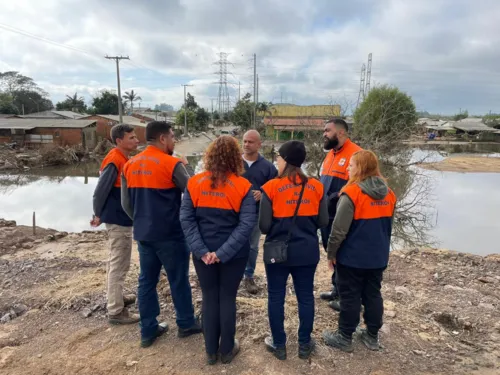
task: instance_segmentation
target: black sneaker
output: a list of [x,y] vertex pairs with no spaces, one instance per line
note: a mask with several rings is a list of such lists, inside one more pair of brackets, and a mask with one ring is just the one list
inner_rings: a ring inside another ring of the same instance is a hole
[[178,328],[178,337],[181,338],[185,338],[195,334],[198,334],[202,332],[202,327],[198,319],[196,319],[194,324],[190,327],[186,329]]
[[298,353],[299,358],[302,359],[308,359],[312,353],[315,349],[316,345],[316,341],[312,338],[311,338],[309,343],[307,344],[299,344]]
[[338,299],[334,300],[333,300],[328,303],[328,306],[334,310],[335,311],[340,312],[340,300]]
[[207,360],[207,364],[210,365],[215,365],[217,362],[217,354],[213,354],[211,355],[207,353],[207,357],[206,355]]
[[330,292],[324,292],[320,293],[320,299],[324,300],[331,301],[335,298],[335,295],[333,291],[328,291]]
[[378,334],[374,335],[373,335],[366,329],[361,329],[360,334],[360,338],[363,343],[367,348],[371,350],[376,351],[380,350],[381,348],[379,341]]
[[221,362],[224,364],[229,364],[236,356],[239,353],[240,349],[239,341],[236,339],[235,338],[233,348],[231,352],[227,354],[221,354]]
[[287,356],[286,349],[286,345],[285,347],[281,347],[279,348],[274,345],[273,338],[269,336],[265,338],[265,343],[267,350],[273,354],[277,359],[282,360],[286,360]]
[[339,331],[334,332],[328,331],[323,331],[323,337],[326,345],[334,347],[346,352],[353,352],[352,339]]
[[163,322],[158,324],[156,335],[151,338],[146,339],[142,338],[141,341],[141,347],[144,348],[150,347],[156,340],[156,339],[164,334],[168,331],[168,326],[166,322]]

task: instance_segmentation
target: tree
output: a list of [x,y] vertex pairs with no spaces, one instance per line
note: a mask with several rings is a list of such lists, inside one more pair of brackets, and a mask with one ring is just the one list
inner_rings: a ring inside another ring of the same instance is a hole
[[133,111],[133,106],[135,101],[142,101],[142,98],[135,93],[134,90],[129,91],[131,92],[125,92],[125,96],[124,94],[122,97],[125,101],[125,103],[129,103],[131,108],[132,113]]
[[[189,129],[193,129],[195,126],[196,117],[196,113],[194,111],[188,110],[186,114],[186,120],[188,128]],[[183,126],[184,126],[184,122],[185,120],[184,115],[185,109],[183,108],[177,112],[176,119],[176,125]]]
[[14,105],[12,96],[9,94],[0,92],[0,113],[3,114],[19,114],[19,112],[16,106]]
[[107,114],[118,115],[118,95],[109,91],[105,90],[100,92],[99,96],[94,97],[92,101],[92,107],[91,112],[95,114],[101,114],[105,115]]
[[250,99],[251,97],[250,93],[246,93],[238,102],[230,114],[229,119],[234,125],[238,126],[244,130],[250,129],[252,125],[253,111],[253,103]]
[[[198,107],[198,105],[196,101],[195,102],[195,97],[193,96],[188,92],[187,95],[185,105],[186,106],[188,110],[196,110]],[[184,107],[184,103],[182,107],[183,109]]]
[[395,144],[407,139],[418,130],[416,108],[412,98],[405,93],[402,92],[397,88],[384,85],[372,89],[367,96],[354,113],[354,119],[353,136],[366,147],[382,151],[386,146],[391,147]]
[[52,109],[53,105],[47,92],[38,86],[31,77],[25,76],[15,71],[7,71],[9,72],[0,73],[0,91],[9,94],[12,98],[12,103],[17,109],[18,113],[23,114],[27,114],[40,111],[44,111]]
[[78,97],[78,95],[75,91],[75,93],[73,96],[67,95],[65,100],[57,103],[56,106],[56,110],[60,111],[67,110],[65,111],[70,111],[82,113],[86,111],[87,109],[84,98],[82,97]]
[[210,121],[210,114],[203,108],[199,108],[196,110],[195,125],[195,129],[197,130],[204,131],[208,129],[208,125]]
[[464,112],[460,111],[460,113],[455,115],[453,118],[454,121],[458,121],[469,117],[468,111],[466,109]]
[[172,111],[174,110],[173,106],[166,103],[162,103],[159,105],[155,105],[154,110],[155,111],[165,112]]

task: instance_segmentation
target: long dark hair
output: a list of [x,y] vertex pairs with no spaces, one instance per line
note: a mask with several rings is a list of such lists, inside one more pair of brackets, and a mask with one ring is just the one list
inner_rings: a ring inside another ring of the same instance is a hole
[[281,178],[286,177],[295,185],[304,184],[304,185],[308,182],[308,178],[304,173],[301,168],[302,167],[297,167],[287,163],[286,167],[285,168],[279,177]]

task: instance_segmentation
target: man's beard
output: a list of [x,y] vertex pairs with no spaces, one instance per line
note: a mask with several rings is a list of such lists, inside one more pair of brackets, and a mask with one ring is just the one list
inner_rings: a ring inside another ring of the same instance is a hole
[[325,137],[324,145],[324,149],[327,150],[331,150],[335,148],[339,145],[339,141],[338,137],[334,136],[336,137],[331,139]]

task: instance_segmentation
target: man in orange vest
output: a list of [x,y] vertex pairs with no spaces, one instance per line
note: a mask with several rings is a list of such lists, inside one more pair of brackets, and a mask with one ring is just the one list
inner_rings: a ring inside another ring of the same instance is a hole
[[139,322],[139,316],[128,312],[127,306],[135,303],[136,295],[123,295],[123,289],[125,278],[130,266],[132,243],[132,221],[121,207],[121,175],[123,167],[128,160],[130,153],[136,150],[139,142],[133,127],[125,124],[117,124],[111,130],[111,138],[116,147],[111,150],[103,160],[100,170],[100,176],[94,193],[93,200],[94,217],[91,222],[92,226],[96,227],[104,222],[106,226],[110,246],[107,267],[107,299],[108,321],[113,324],[130,324]]
[[[324,133],[324,149],[329,151],[323,163],[321,172],[320,179],[324,186],[325,195],[328,199],[329,223],[327,227],[321,229],[322,242],[325,250],[327,249],[328,241],[336,211],[336,206],[339,199],[339,192],[346,184],[349,179],[347,169],[353,154],[362,149],[349,139],[347,123],[343,119],[337,118],[332,118],[325,124]],[[332,290],[328,292],[324,292],[319,295],[321,299],[329,301],[329,306],[336,311],[340,311],[339,299],[335,281],[335,270],[332,275]]]
[[134,157],[124,167],[122,181],[122,205],[125,211],[134,220],[133,235],[138,244],[140,267],[138,291],[138,300],[141,329],[141,347],[150,347],[157,338],[169,330],[166,323],[158,324],[157,317],[161,313],[156,289],[162,265],[166,271],[170,286],[172,298],[176,313],[176,321],[178,328],[178,337],[184,338],[202,331],[200,324],[194,315],[194,308],[192,302],[192,293],[189,281],[189,261],[190,255],[180,223],[179,214],[182,196],[190,176],[186,168],[187,160],[172,156],[174,151],[175,139],[171,124],[160,121],[153,121],[146,126],[146,137],[148,144],[145,150]]

